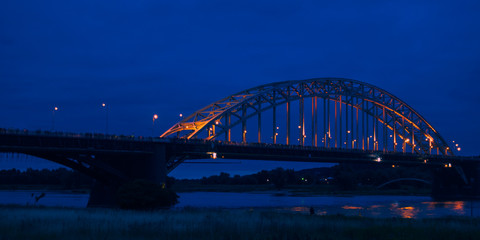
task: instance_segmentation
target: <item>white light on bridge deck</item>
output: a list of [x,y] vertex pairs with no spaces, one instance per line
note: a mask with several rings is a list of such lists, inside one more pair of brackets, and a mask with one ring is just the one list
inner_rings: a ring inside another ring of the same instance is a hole
[[378,157],[373,161],[377,162],[381,162],[383,160],[379,157]]
[[[213,159],[216,159],[217,157],[217,153],[215,152],[206,152],[206,154],[211,155],[212,160]],[[223,156],[222,157],[223,159]]]

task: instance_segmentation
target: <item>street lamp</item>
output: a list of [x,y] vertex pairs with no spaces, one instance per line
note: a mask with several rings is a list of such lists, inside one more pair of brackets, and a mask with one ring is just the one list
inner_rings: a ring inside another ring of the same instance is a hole
[[106,117],[105,120],[106,118],[105,129],[105,135],[108,135],[108,108],[106,104],[104,103],[102,103],[102,108],[106,109],[105,110]]
[[55,127],[55,112],[58,111],[59,108],[55,106],[52,111],[52,131],[54,131]]
[[152,136],[154,136],[154,128],[155,120],[158,119],[158,115],[156,114],[154,114],[152,120]]

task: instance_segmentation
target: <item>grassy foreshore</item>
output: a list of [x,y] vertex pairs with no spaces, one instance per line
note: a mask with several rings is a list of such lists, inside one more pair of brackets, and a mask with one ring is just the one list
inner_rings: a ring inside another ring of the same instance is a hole
[[480,239],[480,219],[462,218],[422,219],[377,219],[356,217],[334,216],[323,216],[273,212],[269,210],[259,209],[250,210],[232,209],[216,210],[206,209],[165,210],[150,212],[142,212],[108,209],[73,209],[51,208],[33,208],[9,206],[2,206],[0,210],[0,240],[13,239],[43,239],[47,240],[62,239]]

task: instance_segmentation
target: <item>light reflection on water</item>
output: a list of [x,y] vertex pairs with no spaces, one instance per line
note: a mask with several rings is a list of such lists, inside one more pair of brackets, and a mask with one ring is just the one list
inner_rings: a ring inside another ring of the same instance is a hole
[[[352,196],[348,197],[336,196],[296,196],[286,193],[282,194],[274,193],[235,193],[213,192],[192,192],[188,193],[178,193],[180,202],[173,209],[181,210],[185,207],[216,208],[243,208],[247,209],[266,208],[281,212],[294,212],[304,214],[310,214],[310,209],[314,208],[314,213],[318,215],[333,215],[338,214],[350,216],[383,217],[419,218],[452,216],[480,216],[480,201],[433,201],[430,197],[420,196]],[[0,191],[0,204],[36,205],[70,207],[86,207],[89,195],[87,194],[57,191],[46,192],[45,196],[36,203],[35,196],[39,196],[42,191]]]
[[[436,202],[432,201],[419,202],[411,201],[402,201],[402,203],[394,202],[384,205],[371,205],[367,206],[363,205],[344,205],[337,208],[335,206],[329,207],[321,206],[317,206],[319,209],[315,211],[315,215],[338,214],[353,216],[382,217],[419,218],[453,216],[471,216],[476,217],[480,216],[480,201],[440,201]],[[283,208],[284,211],[301,212],[305,214],[310,213],[310,208],[302,207]]]

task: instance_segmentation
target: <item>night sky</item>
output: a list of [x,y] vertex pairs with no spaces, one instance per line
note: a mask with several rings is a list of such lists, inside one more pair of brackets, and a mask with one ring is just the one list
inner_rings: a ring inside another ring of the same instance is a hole
[[[326,77],[350,78],[370,83],[386,90],[408,103],[431,123],[448,142],[455,140],[463,148],[459,155],[479,155],[480,81],[480,1],[313,1],[223,1],[127,1],[121,0],[85,1],[21,1],[7,0],[0,3],[0,128],[17,128],[50,130],[52,126],[52,110],[56,105],[59,109],[55,114],[55,130],[72,132],[105,132],[105,112],[100,105],[104,102],[109,106],[109,133],[148,136],[152,134],[152,116],[157,113],[159,117],[155,124],[155,135],[159,135],[179,120],[179,113],[187,115],[208,104],[236,92],[262,84],[279,81]],[[252,169],[256,171],[271,166],[263,161],[255,164],[232,164],[214,165],[220,169]],[[176,174],[188,177],[192,168],[199,169],[206,165],[192,164],[176,170]]]

